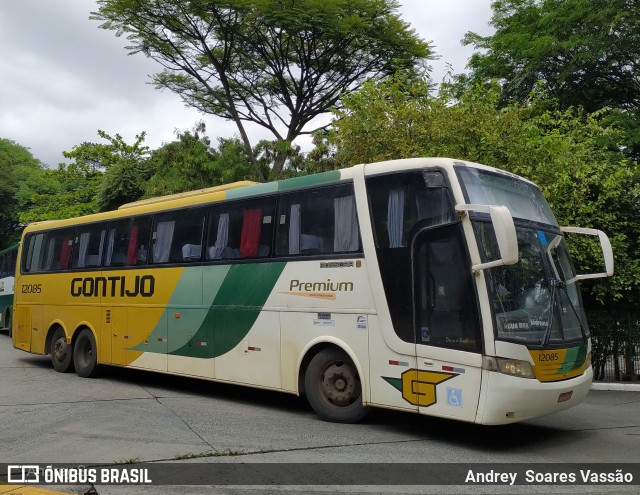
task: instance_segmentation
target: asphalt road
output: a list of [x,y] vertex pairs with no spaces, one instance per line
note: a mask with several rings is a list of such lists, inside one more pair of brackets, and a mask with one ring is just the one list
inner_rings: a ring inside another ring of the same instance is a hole
[[[0,464],[32,463],[44,465],[54,463],[117,465],[169,461],[188,466],[203,463],[303,463],[317,467],[318,463],[449,463],[466,466],[475,463],[573,463],[588,466],[592,463],[640,463],[640,392],[592,391],[583,405],[554,415],[509,426],[487,427],[376,409],[360,425],[329,424],[318,419],[303,398],[283,394],[140,371],[112,368],[105,369],[100,379],[84,379],[54,371],[48,357],[36,356],[14,349],[7,334],[0,334]],[[640,486],[480,486],[413,485],[336,487],[340,482],[328,468],[326,484],[304,487],[287,485],[254,487],[238,486],[181,486],[180,494],[309,493],[640,493]],[[177,493],[174,486],[95,486],[99,495]],[[70,493],[86,493],[88,486],[59,488]]]

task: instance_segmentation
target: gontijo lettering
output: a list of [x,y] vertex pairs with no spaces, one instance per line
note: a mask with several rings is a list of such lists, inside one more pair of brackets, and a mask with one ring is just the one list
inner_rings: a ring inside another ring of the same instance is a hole
[[155,279],[153,275],[146,275],[142,276],[136,275],[133,279],[121,276],[74,278],[71,281],[71,287],[70,289],[72,297],[105,297],[109,296],[114,297],[136,297],[139,295],[143,297],[149,297],[153,296],[155,289]]

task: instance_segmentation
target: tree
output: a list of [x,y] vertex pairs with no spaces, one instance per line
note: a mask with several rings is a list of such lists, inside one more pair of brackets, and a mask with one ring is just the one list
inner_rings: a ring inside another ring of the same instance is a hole
[[145,171],[149,150],[144,144],[145,133],[138,134],[132,144],[127,144],[119,134],[112,135],[98,129],[98,135],[108,143],[98,143],[84,142],[73,147],[71,151],[63,151],[63,155],[72,162],[59,164],[57,170],[43,170],[41,182],[48,187],[41,187],[31,198],[31,203],[20,210],[20,220],[24,223],[34,221],[75,217],[115,208],[126,202],[137,200],[142,193],[143,183],[148,177]]
[[0,247],[4,247],[10,243],[3,240],[13,236],[17,228],[16,203],[15,197],[17,189],[17,183],[13,171],[14,153],[16,150],[16,145],[10,141],[3,139],[0,142],[0,202],[3,206],[0,210]]
[[78,165],[85,166],[93,170],[102,171],[108,170],[111,166],[124,161],[130,163],[142,161],[148,157],[149,148],[143,144],[146,137],[146,132],[142,132],[135,136],[135,141],[131,144],[127,144],[119,133],[112,136],[104,131],[98,129],[97,133],[100,138],[107,141],[107,143],[100,143],[84,142],[79,145],[74,146],[71,151],[63,151],[63,156],[76,162]]
[[[336,149],[336,160],[343,166],[388,159],[424,156],[445,156],[483,163],[524,176],[541,186],[561,225],[575,225],[601,229],[610,236],[616,260],[616,274],[609,280],[583,284],[589,304],[627,301],[633,305],[640,300],[640,214],[640,167],[619,150],[624,134],[614,127],[604,125],[601,114],[587,115],[574,109],[552,109],[549,101],[530,100],[528,105],[513,105],[499,109],[500,88],[496,86],[472,88],[456,98],[450,87],[444,85],[436,97],[429,96],[426,83],[408,84],[402,81],[390,81],[383,84],[366,84],[363,89],[344,98],[345,109],[337,113],[334,124],[336,128],[332,141]],[[593,245],[572,243],[570,247],[578,266],[584,271],[602,271]]]
[[246,156],[262,181],[265,177],[245,129],[245,122],[257,124],[270,132],[282,146],[276,144],[275,149],[285,150],[275,154],[271,172],[276,179],[283,168],[292,142],[300,135],[312,132],[308,127],[314,118],[338,105],[344,93],[359,87],[365,79],[383,78],[398,71],[411,75],[419,64],[432,56],[431,48],[397,14],[397,0],[193,0],[186,2],[167,0],[98,0],[99,11],[92,13],[92,19],[102,21],[101,27],[127,36],[131,44],[127,48],[130,53],[142,53],[162,64],[164,71],[152,76],[156,86],[176,92],[188,106],[234,121],[244,145]]
[[96,213],[98,209],[96,199],[99,185],[102,179],[103,173],[83,164],[73,163],[69,164],[61,163],[56,170],[44,170],[44,179],[53,186],[48,191],[33,195],[30,207],[20,211],[20,221],[25,224],[34,221],[61,219]]
[[236,139],[220,139],[218,150],[211,148],[210,142],[205,133],[206,129],[204,123],[200,122],[190,131],[178,132],[176,141],[164,145],[153,152],[149,160],[149,167],[152,174],[144,190],[144,197],[151,197],[205,188],[245,179],[255,179],[255,170],[248,161],[242,143]]
[[493,35],[482,37],[475,33],[467,33],[462,43],[473,45],[479,50],[469,60],[470,76],[459,76],[460,81],[470,81],[471,85],[496,79],[502,85],[501,104],[506,105],[516,102],[525,103],[532,93],[541,93],[557,101],[560,108],[583,107],[588,114],[608,107],[615,112],[606,114],[608,119],[627,132],[621,143],[626,154],[636,160],[640,159],[640,0],[499,0],[491,3],[494,11],[491,24],[496,30]]
[[143,191],[145,182],[150,176],[146,162],[149,156],[149,148],[143,144],[147,134],[143,132],[135,136],[133,144],[127,144],[119,133],[112,136],[102,130],[98,130],[98,135],[108,143],[98,143],[84,142],[73,147],[71,151],[62,153],[66,158],[74,160],[76,169],[97,172],[96,178],[104,172],[104,176],[97,186],[96,206],[99,212],[114,209],[125,203],[139,199]]
[[40,162],[32,155],[28,149],[8,139],[0,139],[0,249],[15,243],[19,238],[22,224],[20,220],[20,212],[31,206],[34,195],[49,193],[55,186],[46,177],[45,170]]
[[550,97],[557,100],[561,108],[582,106],[588,113],[607,107],[637,111],[640,107],[640,2],[636,0],[500,0],[492,2],[493,12],[491,24],[497,31],[486,38],[474,33],[467,33],[463,41],[482,51],[473,54],[469,62],[475,82],[496,79],[501,80],[504,103],[526,101],[537,85]]

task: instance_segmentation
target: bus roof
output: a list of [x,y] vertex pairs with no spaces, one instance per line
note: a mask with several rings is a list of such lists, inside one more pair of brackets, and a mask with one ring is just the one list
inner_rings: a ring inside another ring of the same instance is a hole
[[425,167],[439,167],[448,168],[458,165],[473,167],[513,175],[498,169],[467,161],[444,158],[423,157],[419,158],[398,159],[359,165],[352,167],[324,172],[264,183],[258,183],[250,181],[240,181],[208,188],[152,198],[124,204],[116,210],[67,219],[33,222],[27,226],[26,231],[71,226],[81,223],[89,223],[152,213],[159,211],[237,199],[246,198],[330,184],[353,178],[355,168],[362,167],[365,176],[388,173],[396,171],[418,169]]
[[124,209],[138,206],[147,205],[165,202],[176,199],[188,198],[196,196],[202,196],[211,193],[229,190],[258,184],[253,181],[238,181],[232,183],[201,189],[162,196],[145,199],[121,205],[118,209]]

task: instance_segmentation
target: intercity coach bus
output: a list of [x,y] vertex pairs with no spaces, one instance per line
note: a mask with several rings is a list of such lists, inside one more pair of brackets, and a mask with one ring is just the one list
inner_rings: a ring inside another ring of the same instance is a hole
[[0,251],[0,328],[7,331],[11,336],[12,322],[12,314],[14,287],[14,279],[16,268],[16,262],[18,250],[18,243],[5,249]]
[[[101,365],[114,365],[201,378],[305,395],[315,412],[326,421],[356,422],[373,406],[485,424],[510,423],[569,408],[583,401],[592,380],[590,339],[577,281],[613,274],[613,256],[607,236],[598,230],[559,227],[539,188],[521,177],[482,165],[443,158],[424,158],[381,162],[269,183],[241,182],[123,205],[118,210],[65,220],[34,223],[25,228],[18,257],[13,338],[14,347],[36,354],[50,354],[55,370],[93,377]],[[602,250],[603,272],[576,275],[563,232],[592,235]]]

